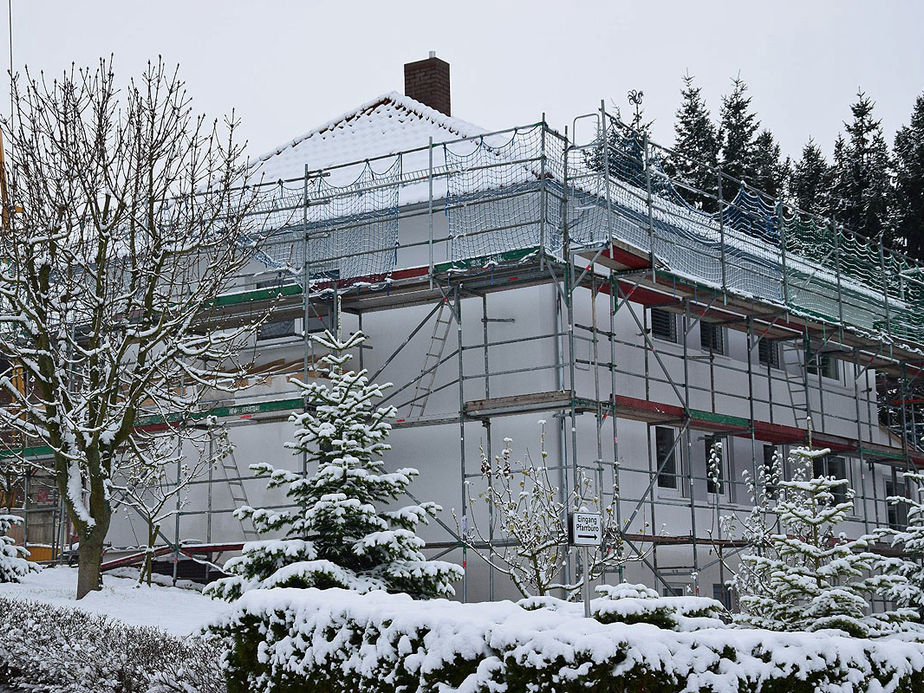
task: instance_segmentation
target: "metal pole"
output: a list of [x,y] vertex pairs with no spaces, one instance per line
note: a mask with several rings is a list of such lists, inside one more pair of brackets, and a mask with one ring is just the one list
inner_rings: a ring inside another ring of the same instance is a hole
[[[433,244],[434,236],[433,213],[433,138],[429,137],[428,156],[429,160],[428,167],[428,241],[429,263],[429,287],[432,291],[434,284],[434,255]],[[448,177],[447,179],[447,194],[448,192]]]
[[721,284],[723,292],[723,298],[726,291],[727,285],[726,248],[725,238],[724,209],[722,179],[721,166],[717,170],[717,184],[718,210],[720,230],[720,252],[721,274]]
[[[309,336],[310,308],[310,279],[309,256],[308,215],[309,196],[308,191],[309,167],[306,163],[304,170],[302,219],[303,223],[303,281],[302,285],[303,303],[303,379],[306,384],[309,377],[311,362],[312,341]],[[307,477],[308,457],[307,450],[302,451],[302,475]],[[308,412],[308,403],[305,399],[303,411]]]
[[842,336],[844,323],[844,316],[841,272],[840,249],[840,235],[839,230],[832,220],[831,227],[834,235],[835,267],[835,271],[837,292],[838,314],[838,334]]
[[[484,344],[483,351],[485,377],[484,384],[485,400],[490,399],[489,337],[488,324],[487,295],[483,293],[482,298],[483,319],[483,340]],[[493,563],[494,522],[494,503],[488,503],[489,524],[488,531],[489,554],[492,559],[488,566],[489,576],[489,599],[493,601],[495,597],[495,571]],[[489,464],[493,462],[491,417],[483,421],[486,439],[486,454]],[[493,489],[493,473],[488,478],[489,491]]]
[[540,144],[541,151],[540,158],[540,217],[539,240],[539,266],[541,272],[544,268],[545,264],[546,244],[547,189],[546,178],[546,132],[547,128],[545,120],[545,113],[542,113],[542,119],[540,137],[541,137]]
[[[621,505],[621,496],[619,466],[619,453],[616,399],[617,388],[616,371],[616,337],[615,316],[618,304],[616,300],[617,286],[611,270],[610,275],[611,286],[610,291],[610,305],[609,328],[611,387],[610,406],[610,412],[613,440],[613,488],[617,527],[620,533],[623,533]],[[618,579],[621,584],[624,578],[624,569],[622,563],[617,566]]]
[[[467,479],[466,470],[465,429],[465,407],[462,316],[460,290],[461,285],[457,284],[454,289],[455,314],[457,326],[458,356],[459,416],[460,464],[460,470],[462,490],[461,519],[463,533],[467,532],[468,518],[465,484]],[[467,570],[467,547],[463,542],[462,547],[462,565],[463,569],[462,592],[462,603],[467,602],[468,575]]]
[[682,346],[683,354],[684,388],[684,425],[683,430],[686,468],[689,492],[689,500],[691,524],[691,543],[693,571],[696,576],[694,580],[694,594],[699,595],[698,568],[698,557],[696,529],[695,486],[693,471],[692,448],[689,377],[688,336],[690,328],[690,316],[689,299],[684,299],[683,334],[683,342]]
[[781,266],[783,293],[783,301],[787,311],[790,305],[787,264],[786,259],[786,248],[785,221],[782,200],[778,204],[778,213],[781,257]]
[[654,241],[652,185],[651,184],[650,161],[649,142],[647,132],[643,137],[644,164],[646,188],[646,200],[649,242],[650,264],[652,282],[656,282],[656,263]]
[[[864,467],[864,460],[862,442],[862,431],[861,418],[859,385],[858,381],[860,373],[859,362],[859,349],[855,346],[853,350],[854,378],[854,395],[856,415],[857,441],[857,453],[859,458],[861,475],[861,491],[863,510],[864,533],[869,535],[869,519],[867,509],[866,474],[867,470]],[[872,480],[875,485],[875,473],[873,465],[870,463],[869,470],[873,474]]]
[[206,532],[206,543],[212,543],[212,522],[213,500],[213,490],[212,486],[213,480],[214,450],[214,443],[213,430],[209,426],[209,433],[208,450],[209,460],[207,486],[207,510],[206,519],[207,523]]
[[589,565],[589,547],[584,546],[583,549],[583,584],[583,591],[584,613],[585,618],[591,618],[590,601],[590,588]]

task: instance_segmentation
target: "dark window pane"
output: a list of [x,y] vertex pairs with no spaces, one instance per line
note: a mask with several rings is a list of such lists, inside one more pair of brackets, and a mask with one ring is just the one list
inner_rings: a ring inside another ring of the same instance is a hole
[[780,368],[780,349],[778,343],[764,338],[758,342],[758,348],[759,360],[761,364],[769,366],[773,368]]
[[703,350],[725,355],[725,346],[724,331],[722,326],[708,323],[701,323],[700,329],[701,345]]
[[673,342],[677,342],[677,333],[676,318],[674,314],[662,309],[652,308],[650,312],[651,324],[651,331],[653,336]]
[[677,481],[676,458],[674,446],[674,433],[673,429],[658,426],[655,430],[656,446],[656,457],[658,468],[658,486],[664,488],[677,488]]

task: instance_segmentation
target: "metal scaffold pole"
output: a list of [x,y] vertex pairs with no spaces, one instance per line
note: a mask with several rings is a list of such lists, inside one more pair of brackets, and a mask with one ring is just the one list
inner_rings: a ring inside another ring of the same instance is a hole
[[[465,422],[465,406],[463,340],[461,294],[461,284],[456,284],[454,288],[454,313],[457,325],[458,363],[459,448],[460,452],[460,475],[462,491],[461,506],[460,512],[461,516],[462,534],[467,536],[469,519],[465,486],[467,478],[466,465]],[[462,601],[467,603],[468,595],[468,582],[467,547],[463,541],[462,546],[462,564],[463,568],[462,593]]]

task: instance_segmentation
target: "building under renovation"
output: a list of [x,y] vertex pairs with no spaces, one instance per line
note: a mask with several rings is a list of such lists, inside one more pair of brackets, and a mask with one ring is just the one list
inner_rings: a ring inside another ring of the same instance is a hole
[[[466,497],[484,486],[481,458],[496,455],[510,437],[514,460],[538,452],[543,420],[548,464],[564,490],[584,473],[606,504],[614,497],[625,548],[637,556],[621,575],[669,594],[688,590],[725,599],[726,562],[733,563],[741,541],[723,536],[718,517],[750,510],[744,472],[754,475],[777,454],[807,442],[832,449],[815,472],[849,479],[857,494],[848,536],[905,521],[886,497],[904,493],[902,472],[924,462],[915,440],[915,411],[907,395],[924,366],[924,275],[913,261],[716,172],[717,196],[669,177],[661,163],[676,155],[623,124],[601,104],[557,132],[543,120],[491,133],[451,116],[448,63],[432,57],[405,66],[406,93],[381,96],[279,147],[259,161],[267,202],[259,209],[260,223],[273,232],[249,272],[217,300],[222,320],[272,313],[254,341],[257,365],[248,390],[211,406],[235,445],[234,454],[195,483],[179,517],[164,530],[163,558],[219,563],[255,534],[231,514],[239,505],[279,505],[248,467],[262,460],[299,469],[302,459],[283,446],[293,437],[288,415],[306,406],[290,378],[312,378],[318,354],[309,336],[321,330],[364,331],[369,341],[354,358],[375,381],[392,383],[385,400],[398,408],[387,465],[419,468],[413,494],[444,506],[440,521],[423,529],[431,553],[465,565],[466,577],[457,594],[468,601],[513,595],[510,586],[461,544],[460,533],[469,523]],[[56,552],[69,540],[55,493],[35,480],[26,490],[27,540]],[[110,566],[130,559],[144,539],[143,523],[121,514],[112,525]],[[707,458],[716,441],[723,442],[720,473],[707,475]]]

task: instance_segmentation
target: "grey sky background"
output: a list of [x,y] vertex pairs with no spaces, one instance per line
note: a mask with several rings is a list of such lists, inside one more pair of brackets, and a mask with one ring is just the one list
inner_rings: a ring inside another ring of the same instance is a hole
[[[87,65],[113,52],[120,77],[139,73],[147,60],[160,54],[170,63],[179,63],[198,110],[217,116],[235,107],[253,155],[258,155],[382,93],[403,88],[402,63],[426,57],[430,49],[451,63],[453,115],[492,130],[536,121],[544,111],[550,124],[561,129],[577,115],[597,109],[601,99],[627,107],[625,93],[632,88],[644,90],[647,117],[654,120],[654,139],[667,145],[673,141],[673,115],[680,101],[681,76],[688,71],[696,77],[715,116],[732,77],[739,73],[750,85],[755,111],[779,139],[785,154],[796,155],[811,134],[828,154],[859,86],[875,100],[890,144],[896,127],[908,121],[915,97],[924,91],[924,2],[815,0],[763,2],[478,2],[259,2],[236,0],[85,1],[12,0],[14,66],[59,73],[73,62]],[[6,44],[8,25],[5,7],[1,26]]]

